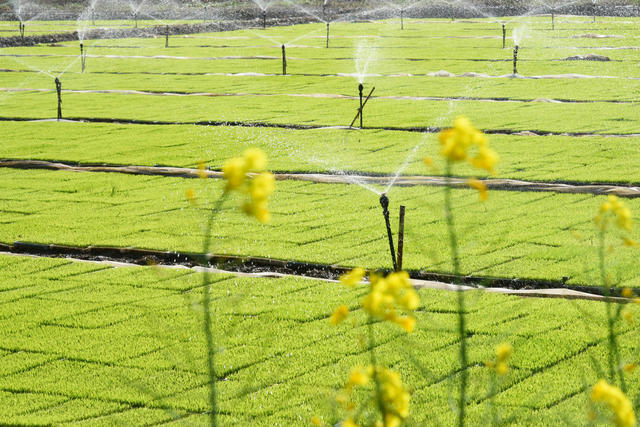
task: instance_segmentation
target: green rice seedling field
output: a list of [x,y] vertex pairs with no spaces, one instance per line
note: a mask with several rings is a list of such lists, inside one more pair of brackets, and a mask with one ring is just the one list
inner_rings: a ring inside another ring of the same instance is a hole
[[[77,40],[0,48],[0,247],[0,363],[0,425],[144,425],[174,423],[188,425],[349,425],[348,420],[374,426],[372,411],[352,412],[368,395],[356,386],[352,405],[341,402],[352,366],[381,365],[398,373],[410,396],[410,412],[400,417],[402,425],[580,425],[621,420],[621,407],[598,403],[594,386],[601,377],[618,386],[633,409],[640,398],[636,320],[639,309],[633,298],[640,289],[638,231],[622,218],[637,219],[640,208],[640,134],[637,98],[640,87],[638,18],[563,15],[539,16],[465,19],[419,18],[364,20],[330,22],[329,39],[325,22],[185,34],[165,36],[83,40],[84,59]],[[363,302],[374,285],[350,288],[313,271],[343,271],[358,267],[377,272],[393,270],[380,196],[389,197],[390,229],[397,247],[400,205],[405,207],[403,268],[414,278],[419,297],[412,334],[372,315]],[[270,222],[264,224],[246,215],[246,195],[233,192],[225,162],[252,148],[262,149],[275,176],[275,190],[269,199]],[[449,160],[441,155],[443,132],[460,116],[468,117],[500,157],[493,173]],[[231,257],[243,265],[211,271],[183,265],[127,258],[130,251]],[[95,28],[132,29],[132,20],[64,21],[28,21],[25,37]],[[89,260],[67,258],[59,247],[112,249]],[[512,294],[523,287],[539,296],[552,287],[573,298],[525,298]],[[492,362],[505,342],[513,348],[504,373]],[[0,38],[18,36],[17,21],[0,21]],[[183,20],[139,20],[139,27],[193,23]],[[487,201],[466,183],[476,177],[489,187]],[[344,304],[350,313],[344,323],[335,322],[335,309]],[[617,217],[608,230],[595,218],[613,212]],[[359,83],[367,99],[359,121]],[[305,270],[277,270],[276,265],[312,266]],[[454,287],[462,282],[480,288],[463,292]],[[618,194],[624,210],[607,197]],[[519,47],[515,75],[513,46]]]

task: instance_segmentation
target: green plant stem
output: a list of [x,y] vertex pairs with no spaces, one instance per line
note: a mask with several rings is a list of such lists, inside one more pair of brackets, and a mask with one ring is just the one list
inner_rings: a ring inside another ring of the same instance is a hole
[[626,385],[623,373],[620,367],[620,360],[619,351],[615,329],[615,325],[618,315],[614,316],[612,312],[612,303],[610,298],[611,294],[606,272],[605,252],[606,250],[605,246],[606,242],[605,235],[606,224],[604,223],[600,229],[599,238],[599,262],[601,281],[605,298],[608,333],[608,361],[609,381],[614,384],[617,376],[619,380],[621,389],[626,394]]
[[376,397],[376,401],[377,405],[382,417],[383,427],[386,427],[386,413],[382,397],[379,379],[378,380],[377,366],[377,362],[374,349],[373,317],[369,316],[368,321],[368,332],[369,344],[370,362],[372,366],[373,372],[373,379],[375,386]]
[[[458,405],[458,426],[463,427],[465,423],[465,408],[468,377],[467,369],[468,361],[467,352],[465,315],[464,292],[461,288],[457,291],[458,313],[458,329],[460,341],[460,358],[461,372],[460,393]],[[459,276],[460,272],[460,268],[457,237],[455,233],[454,224],[454,218],[452,210],[451,193],[451,187],[452,165],[451,161],[447,160],[446,167],[446,184],[444,190],[444,196],[445,214],[450,244],[453,267],[455,277]]]
[[[204,330],[207,343],[207,363],[210,387],[210,402],[211,406],[210,421],[213,427],[217,426],[217,420],[216,415],[217,411],[216,392],[216,376],[214,363],[215,359],[215,350],[211,322],[212,319],[210,305],[211,299],[210,295],[209,274],[206,269],[203,275],[203,294],[204,316]],[[218,213],[219,213],[227,196],[226,190],[217,201],[210,213],[204,238],[202,257],[201,261],[203,266],[207,267],[209,259],[208,255],[211,241],[211,236],[214,223]]]

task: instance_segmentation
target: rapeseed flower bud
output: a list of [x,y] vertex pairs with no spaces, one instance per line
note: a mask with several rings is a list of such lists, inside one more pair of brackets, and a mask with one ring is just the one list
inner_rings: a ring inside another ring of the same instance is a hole
[[591,400],[594,402],[603,402],[614,412],[614,423],[620,427],[633,427],[636,423],[636,419],[632,404],[630,401],[620,389],[614,385],[610,385],[606,381],[601,379],[593,388],[591,395]]

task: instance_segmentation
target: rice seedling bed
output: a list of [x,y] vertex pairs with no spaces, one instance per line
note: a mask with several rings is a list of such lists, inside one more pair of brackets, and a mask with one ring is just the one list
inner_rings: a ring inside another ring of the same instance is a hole
[[[7,243],[18,241],[65,244],[81,246],[100,245],[200,252],[207,210],[222,193],[223,182],[109,174],[88,174],[64,172],[5,170],[0,171],[4,208],[0,215],[0,241]],[[571,284],[598,286],[596,232],[592,217],[604,197],[544,193],[492,192],[490,203],[483,204],[473,190],[455,190],[455,195],[461,244],[463,274],[559,280],[566,276]],[[378,195],[359,186],[281,181],[272,202],[273,222],[267,226],[248,221],[237,207],[242,199],[229,200],[215,227],[213,253],[260,256],[280,259],[385,269],[391,266]],[[442,212],[442,189],[425,187],[393,187],[388,193],[392,203],[394,229],[397,225],[397,209],[400,204],[407,205],[405,268],[417,270],[451,272]],[[616,284],[633,287],[640,286],[634,248],[618,248],[611,269]],[[190,207],[185,195],[189,188],[195,189],[199,207]],[[638,199],[628,200],[632,211],[637,211]]]
[[[58,259],[0,256],[3,273],[0,296],[4,334],[0,338],[0,383],[0,422],[34,424],[79,422],[92,425],[178,421],[190,424],[206,423],[207,399],[204,338],[201,331],[202,276],[192,270],[151,267],[117,267]],[[339,284],[299,278],[252,278],[218,274],[210,277],[217,349],[216,364],[222,424],[245,423],[254,425],[305,424],[315,415],[334,425],[341,417],[334,404],[337,391],[345,382],[344,373],[353,365],[367,362],[369,354],[358,343],[366,328],[366,318],[356,304],[364,291],[347,289]],[[521,423],[559,423],[568,416],[575,421],[586,419],[583,402],[587,397],[582,379],[592,382],[598,377],[589,359],[603,360],[606,335],[603,305],[594,302],[526,299],[476,292],[469,294],[467,310],[473,346],[470,362],[474,366],[492,357],[494,345],[505,340],[516,347],[510,373],[501,381],[495,403],[503,418],[516,417]],[[456,294],[422,289],[416,333],[406,336],[393,326],[376,324],[375,344],[381,362],[399,371],[413,393],[411,425],[452,421],[447,403],[457,379],[455,357]],[[475,385],[471,392],[470,422],[482,423],[485,418],[488,378],[484,369],[475,367],[471,373]],[[327,322],[334,306],[347,302],[353,310],[352,320],[336,328]],[[413,349],[412,363],[397,347],[406,345]],[[636,349],[624,346],[623,357],[633,359]],[[622,326],[618,332],[622,339],[630,334],[630,326]],[[637,304],[624,309],[638,316]],[[637,389],[637,380],[630,378],[630,388]]]

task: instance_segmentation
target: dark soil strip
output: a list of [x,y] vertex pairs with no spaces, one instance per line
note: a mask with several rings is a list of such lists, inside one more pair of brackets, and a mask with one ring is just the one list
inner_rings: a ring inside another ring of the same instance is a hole
[[[146,249],[97,246],[82,247],[24,242],[17,241],[12,244],[0,243],[0,251],[19,254],[97,261],[121,262],[139,265],[162,265],[196,267],[200,266],[213,267],[232,272],[261,273],[272,273],[303,276],[313,278],[335,280],[352,269],[348,267],[260,257],[208,254],[206,266],[202,262],[202,255],[197,253],[164,251]],[[566,285],[565,281],[518,278],[513,279],[476,276],[456,276],[446,273],[409,270],[412,279],[441,282],[445,284],[453,283],[473,287],[502,288],[512,290],[562,290],[587,293],[593,296],[604,296],[604,291],[597,287],[578,285]],[[611,296],[620,297],[621,289],[613,287],[610,291]],[[559,292],[548,296],[560,296]],[[542,293],[532,293],[531,295],[538,296]]]
[[[167,30],[166,24],[143,28],[109,29],[102,28],[88,29],[84,34],[84,40],[130,38],[144,38],[164,36]],[[237,20],[212,23],[181,24],[168,26],[170,35],[231,31],[261,25],[261,20]],[[5,37],[0,37],[0,47],[33,46],[39,44],[49,44],[67,41],[75,41],[79,40],[78,31],[73,32],[28,36],[23,38],[19,36]],[[268,26],[290,25],[307,23],[311,21],[308,16],[289,16],[277,19],[268,19]]]
[[[297,130],[332,129],[350,129],[356,131],[360,128],[351,128],[347,126],[333,125],[310,125],[279,123],[230,121],[213,121],[209,120],[195,121],[162,121],[127,119],[80,117],[68,117],[63,120],[69,122],[103,123],[118,124],[151,125],[184,125],[207,126],[224,126],[270,128],[276,128]],[[585,136],[604,137],[640,137],[640,133],[604,133],[600,134],[587,132],[557,132],[537,130],[491,129],[481,130],[486,134],[525,136],[551,136],[555,135],[579,137]],[[436,127],[403,127],[381,126],[366,126],[364,130],[378,130],[423,133],[438,133],[444,128]],[[43,121],[56,121],[52,118],[16,117],[0,117],[0,121],[34,122]]]
[[[200,171],[196,169],[165,166],[152,166],[93,164],[82,164],[71,162],[56,162],[41,160],[4,159],[0,161],[0,168],[59,170],[75,172],[94,172],[132,174],[199,179]],[[386,186],[392,183],[397,186],[441,186],[450,185],[456,188],[469,188],[467,178],[461,177],[453,177],[450,183],[446,182],[445,178],[440,176],[401,176],[397,177],[366,174],[359,172],[350,172],[343,174],[303,173],[275,173],[276,180],[295,180],[329,184],[348,184],[359,183]],[[614,195],[627,198],[635,198],[640,197],[640,186],[599,183],[561,182],[536,182],[508,179],[487,179],[483,181],[489,189],[498,190],[524,192],[550,192],[575,194]],[[223,174],[219,171],[206,171],[207,177],[221,179]]]

